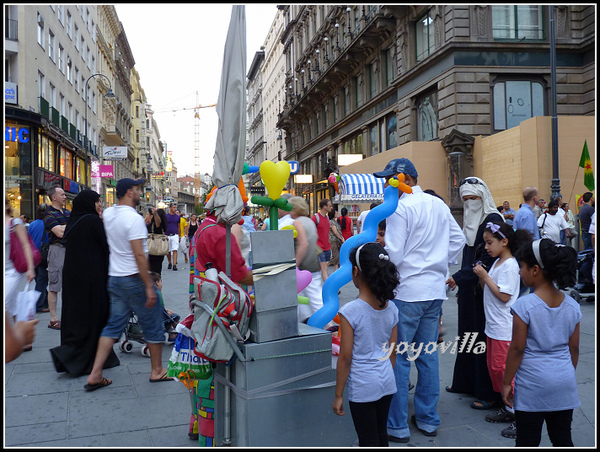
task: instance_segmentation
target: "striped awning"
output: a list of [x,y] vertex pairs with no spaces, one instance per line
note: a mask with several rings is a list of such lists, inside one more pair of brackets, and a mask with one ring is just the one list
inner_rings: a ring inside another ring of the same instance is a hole
[[339,184],[338,182],[339,194],[333,199],[339,202],[373,202],[383,200],[384,188],[385,179],[376,177],[371,174],[341,174]]

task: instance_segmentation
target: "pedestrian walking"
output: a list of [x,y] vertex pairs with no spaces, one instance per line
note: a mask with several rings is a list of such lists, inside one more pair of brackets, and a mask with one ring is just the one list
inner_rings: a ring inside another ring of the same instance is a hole
[[[166,214],[164,209],[155,209],[154,207],[150,207],[145,219],[146,226],[148,230],[148,233],[161,234],[165,234],[167,221]],[[161,275],[162,271],[162,267],[165,255],[155,255],[149,254],[149,260],[150,270]]]
[[169,251],[167,255],[168,265],[168,269],[172,269],[173,271],[177,271],[177,256],[179,245],[179,234],[180,216],[176,212],[176,203],[171,203],[169,207],[169,212],[165,214],[167,219],[166,226],[166,234],[169,238]]
[[148,233],[143,219],[134,208],[139,205],[142,194],[143,179],[135,180],[127,178],[118,180],[116,190],[118,204],[103,211],[103,218],[110,252],[109,265],[108,291],[110,298],[110,317],[100,336],[93,368],[87,379],[86,391],[93,391],[109,385],[113,382],[102,375],[102,370],[115,342],[119,339],[133,311],[134,311],[144,332],[144,337],[150,353],[151,369],[149,382],[171,381],[162,365],[162,345],[164,341],[163,310],[158,300],[157,288],[150,277],[146,241]]
[[62,289],[62,276],[65,254],[65,242],[63,237],[67,221],[70,215],[70,211],[65,208],[66,202],[66,194],[62,188],[55,186],[50,189],[48,193],[51,203],[44,216],[44,224],[49,237],[48,266],[48,304],[50,312],[50,322],[48,327],[60,331],[61,325],[57,312],[57,306],[58,294]]
[[[534,292],[518,299],[512,307],[513,319],[513,333],[506,363],[502,392],[503,401],[515,410],[516,447],[539,447],[543,423],[545,422],[550,440],[555,447],[573,447],[571,432],[573,410],[580,406],[575,373],[578,361],[581,312],[579,304],[572,298],[560,290],[574,285],[576,280],[577,252],[571,247],[558,245],[547,239],[541,239],[519,249],[515,256],[519,262],[521,278],[526,285],[533,288]],[[514,377],[514,391],[511,384]]]
[[341,228],[337,220],[339,218],[339,214],[337,210],[333,210],[327,215],[329,216],[330,226],[329,239],[331,247],[332,256],[329,264],[333,266],[334,272],[338,269],[340,264],[339,259],[339,252],[341,247],[345,240],[342,235]]
[[36,210],[36,220],[32,221],[27,231],[36,246],[42,255],[42,260],[39,265],[35,267],[35,290],[41,293],[36,304],[36,312],[39,313],[49,312],[48,303],[48,284],[47,259],[44,259],[41,246],[48,243],[49,237],[45,229],[43,218],[48,207],[47,203],[40,203]]
[[352,219],[348,215],[348,210],[344,206],[341,210],[341,215],[337,220],[341,228],[344,240],[348,240],[353,234],[353,223]]
[[[63,280],[61,323],[61,338],[60,345],[49,350],[57,372],[66,372],[75,377],[91,373],[100,335],[107,322],[109,315],[109,295],[107,291],[109,259],[109,249],[103,222],[101,218],[102,200],[99,194],[92,190],[82,190],[73,201],[73,209],[67,223],[63,237],[66,241]],[[121,363],[112,349],[104,365],[104,369],[118,366]]]
[[[497,399],[501,397],[503,379],[507,354],[512,335],[512,316],[509,309],[520,295],[520,285],[519,266],[513,255],[522,244],[531,242],[531,233],[521,229],[514,231],[512,226],[507,223],[490,223],[486,224],[484,234],[485,248],[489,255],[496,259],[489,271],[480,264],[476,265],[473,270],[478,277],[484,288],[483,298],[486,323],[484,332],[487,338],[487,363],[493,389],[497,394]],[[486,421],[494,423],[510,422],[514,421],[514,413],[512,408],[503,406],[499,410],[484,417]]]
[[[343,406],[343,391],[347,383],[349,406],[361,447],[388,447],[387,420],[392,396],[397,391],[393,368],[396,360],[395,348],[397,337],[398,309],[394,303],[390,301],[394,296],[394,291],[399,282],[397,269],[380,243],[370,242],[351,250],[349,256],[352,267],[352,281],[359,291],[358,298],[344,305],[339,311],[341,334],[340,352],[337,364],[337,376],[333,411],[338,415],[346,415]],[[388,359],[381,359],[383,354],[382,343],[391,353]]]
[[[448,269],[448,262],[456,258],[464,246],[465,238],[448,207],[441,199],[423,192],[417,183],[418,173],[410,159],[392,159],[381,172],[376,172],[373,176],[386,178],[386,187],[391,178],[402,172],[405,177],[404,182],[412,188],[412,194],[402,192],[395,212],[386,219],[385,247],[400,276],[400,281],[396,288],[393,302],[399,310],[398,343],[435,344],[438,338],[440,312],[443,300],[447,298],[445,282]],[[392,398],[386,430],[395,442],[408,442],[410,437],[408,417],[409,381],[411,362],[413,358],[419,375],[414,396],[415,414],[410,419],[425,436],[435,436],[437,428],[441,422],[437,412],[437,405],[439,398],[439,365],[437,349],[430,353],[421,353],[415,359],[404,350],[397,358],[397,364],[394,369],[397,391]]]
[[330,200],[324,197],[319,204],[319,211],[313,215],[312,220],[317,226],[318,239],[317,244],[320,248],[322,252],[318,255],[320,266],[322,282],[324,283],[328,276],[328,270],[329,262],[331,259],[331,245],[329,241],[329,233],[330,227],[328,214],[332,209],[332,204]]

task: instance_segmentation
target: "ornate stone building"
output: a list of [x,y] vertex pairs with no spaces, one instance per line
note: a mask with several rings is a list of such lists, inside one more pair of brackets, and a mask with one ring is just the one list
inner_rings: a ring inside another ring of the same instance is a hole
[[[550,46],[550,6],[530,5],[405,5],[281,5],[284,18],[283,42],[285,59],[286,99],[276,126],[286,131],[284,159],[300,161],[300,173],[313,175],[314,184],[297,187],[315,210],[320,199],[332,195],[326,181],[327,175],[334,170],[340,154],[358,154],[366,158],[413,141],[441,141],[446,149],[451,176],[463,177],[472,173],[471,150],[475,135],[487,136],[516,126],[530,117],[549,115],[551,111]],[[587,5],[555,6],[558,115],[595,115],[594,75],[595,71],[595,7]]]

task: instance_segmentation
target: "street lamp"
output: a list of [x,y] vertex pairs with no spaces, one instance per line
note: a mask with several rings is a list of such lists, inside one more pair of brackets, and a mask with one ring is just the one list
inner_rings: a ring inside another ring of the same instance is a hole
[[115,96],[111,88],[111,84],[109,78],[103,74],[98,73],[92,75],[86,80],[85,87],[85,100],[86,104],[85,113],[85,131],[84,146],[86,155],[85,164],[85,180],[86,186],[88,179],[88,152],[89,154],[88,145],[89,140],[88,137],[88,122],[87,118],[88,108],[88,85],[90,80],[94,77],[99,76],[104,77],[107,81],[109,86],[109,90],[105,95],[106,98],[114,98]]

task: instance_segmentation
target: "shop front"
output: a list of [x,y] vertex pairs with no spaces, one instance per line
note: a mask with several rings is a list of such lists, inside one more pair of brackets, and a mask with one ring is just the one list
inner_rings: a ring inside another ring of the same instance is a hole
[[62,187],[67,196],[67,209],[71,210],[73,198],[83,189],[87,188],[85,167],[86,157],[84,152],[70,137],[68,138],[39,114],[15,108],[5,108],[5,181],[6,195],[10,202],[14,216],[25,215],[34,221],[37,206],[44,202],[48,204],[47,191],[54,186]]

